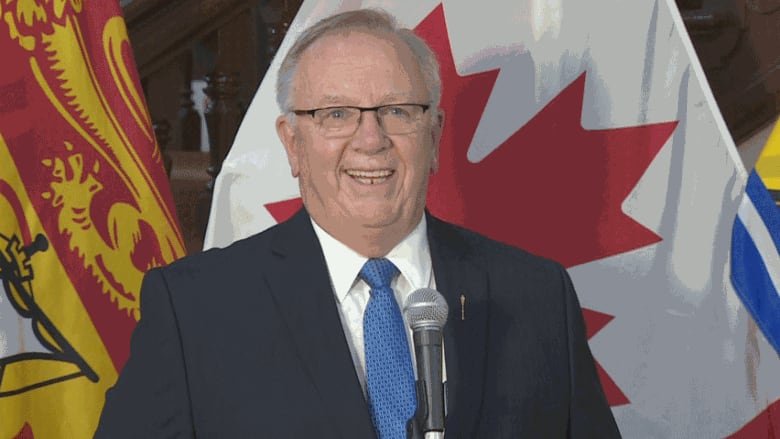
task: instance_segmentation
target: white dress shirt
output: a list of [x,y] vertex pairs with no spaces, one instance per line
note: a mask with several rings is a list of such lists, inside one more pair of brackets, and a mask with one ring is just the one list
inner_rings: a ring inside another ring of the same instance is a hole
[[[312,219],[313,226],[323,251],[343,328],[360,384],[366,395],[366,377],[363,329],[363,316],[370,296],[368,284],[359,277],[360,270],[368,259],[348,247],[326,232]],[[391,284],[395,297],[401,309],[408,295],[419,288],[435,288],[435,284],[427,236],[427,225],[424,214],[419,224],[397,245],[385,256],[401,271]],[[410,353],[416,377],[416,362],[411,328],[405,320]],[[446,368],[442,357],[443,372],[443,380],[446,381]],[[426,435],[426,438],[440,436]]]

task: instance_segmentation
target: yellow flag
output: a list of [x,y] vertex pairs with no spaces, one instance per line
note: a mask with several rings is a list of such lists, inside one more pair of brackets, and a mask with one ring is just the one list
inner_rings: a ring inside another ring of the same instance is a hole
[[776,191],[780,192],[780,120],[777,121],[760,155],[755,167],[757,172],[763,181],[766,187],[771,191]]
[[130,335],[139,317],[139,289],[145,271],[183,256],[184,248],[169,188],[140,86],[118,0],[49,1],[0,0],[0,52],[3,62],[0,81],[0,438],[88,438],[95,430],[107,388],[112,386],[128,355]]

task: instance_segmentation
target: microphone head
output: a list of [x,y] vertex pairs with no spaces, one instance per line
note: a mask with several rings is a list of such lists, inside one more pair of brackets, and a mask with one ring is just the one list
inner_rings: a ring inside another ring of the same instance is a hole
[[448,312],[448,306],[445,299],[438,291],[430,288],[421,288],[412,292],[406,299],[403,308],[404,315],[410,326],[413,330],[424,328],[431,328],[442,329],[446,323]]

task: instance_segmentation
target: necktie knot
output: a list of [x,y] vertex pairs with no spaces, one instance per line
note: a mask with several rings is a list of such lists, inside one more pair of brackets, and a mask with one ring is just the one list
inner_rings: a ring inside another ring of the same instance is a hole
[[389,288],[391,287],[391,283],[394,278],[399,272],[398,268],[389,260],[385,258],[372,258],[365,263],[361,269],[360,274],[361,278],[369,285],[373,295],[373,290]]

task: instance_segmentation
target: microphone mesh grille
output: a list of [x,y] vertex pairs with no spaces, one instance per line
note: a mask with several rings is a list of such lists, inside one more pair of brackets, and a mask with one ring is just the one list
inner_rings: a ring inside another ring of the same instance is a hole
[[445,325],[447,318],[448,310],[448,306],[443,296],[435,290],[430,288],[423,288],[413,291],[405,300],[403,312],[410,326],[413,330],[421,327],[430,326],[434,326],[440,329]]

